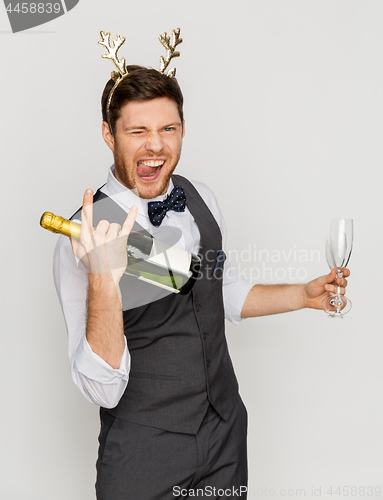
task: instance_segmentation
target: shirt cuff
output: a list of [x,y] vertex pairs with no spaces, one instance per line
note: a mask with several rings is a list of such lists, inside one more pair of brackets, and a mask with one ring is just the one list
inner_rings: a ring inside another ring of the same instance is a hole
[[254,285],[254,284],[244,279],[239,278],[238,280],[233,283],[231,283],[223,288],[223,299],[225,311],[225,317],[235,325],[237,326],[244,318],[241,317],[241,314],[244,303],[248,294]]
[[124,335],[125,348],[119,368],[117,369],[112,368],[108,363],[95,353],[94,353],[89,344],[84,336],[76,351],[75,362],[77,371],[82,374],[87,378],[106,385],[115,384],[122,379],[127,382],[129,378],[130,364],[131,361],[130,354],[127,347],[126,337]]

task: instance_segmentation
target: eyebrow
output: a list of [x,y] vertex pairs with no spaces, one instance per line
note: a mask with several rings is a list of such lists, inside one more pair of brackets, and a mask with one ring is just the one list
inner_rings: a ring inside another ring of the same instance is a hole
[[[123,131],[128,132],[134,130],[149,130],[147,127],[138,125],[138,126],[127,127],[123,128]],[[168,124],[165,125],[160,127],[160,129],[167,128],[173,126],[181,126],[181,123],[179,122],[176,122]]]

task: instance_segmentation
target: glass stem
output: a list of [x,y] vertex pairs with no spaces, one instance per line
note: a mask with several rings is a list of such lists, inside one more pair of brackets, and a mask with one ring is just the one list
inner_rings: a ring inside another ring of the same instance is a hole
[[[340,285],[337,285],[336,292],[336,309],[337,309],[336,313],[340,315],[341,309],[342,304],[343,306],[343,302],[340,296]],[[338,269],[337,270],[336,281],[338,277],[339,278],[342,278],[343,276],[342,270]]]

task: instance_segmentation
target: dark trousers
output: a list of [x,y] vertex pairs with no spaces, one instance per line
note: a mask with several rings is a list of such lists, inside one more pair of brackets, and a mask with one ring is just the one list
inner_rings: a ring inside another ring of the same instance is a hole
[[247,410],[238,396],[238,402],[228,420],[224,421],[210,405],[199,430],[196,435],[175,433],[136,424],[112,416],[106,410],[101,409],[101,429],[99,439],[100,444],[97,465],[96,491],[98,500],[165,500],[191,498],[219,498],[224,499],[247,498]]

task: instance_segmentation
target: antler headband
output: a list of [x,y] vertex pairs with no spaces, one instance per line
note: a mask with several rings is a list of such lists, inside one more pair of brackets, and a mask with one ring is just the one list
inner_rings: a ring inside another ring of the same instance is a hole
[[[116,39],[111,41],[111,36],[110,32],[99,31],[102,38],[103,39],[98,41],[99,44],[104,46],[108,51],[108,53],[102,55],[103,58],[112,60],[118,71],[114,71],[111,73],[111,77],[115,83],[109,94],[107,102],[106,111],[109,128],[112,134],[109,111],[112,98],[115,90],[121,81],[129,74],[126,68],[125,58],[119,59],[117,53],[120,48],[124,43],[126,39],[117,34]],[[180,37],[180,28],[172,30],[172,37],[168,36],[166,32],[159,36],[159,40],[166,50],[166,57],[161,56],[159,72],[162,74],[166,74],[169,78],[174,78],[176,71],[175,67],[165,73],[172,59],[180,56],[180,52],[175,50],[177,46],[184,41]]]

